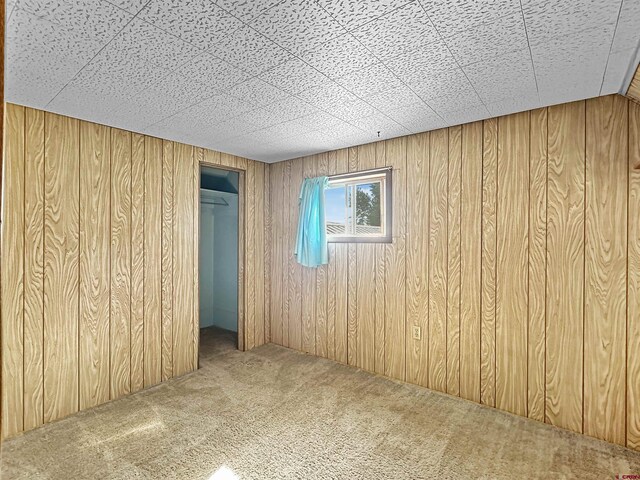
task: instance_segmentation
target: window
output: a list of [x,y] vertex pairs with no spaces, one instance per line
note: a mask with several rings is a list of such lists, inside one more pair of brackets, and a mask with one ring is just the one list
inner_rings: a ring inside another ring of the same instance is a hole
[[327,189],[325,191],[325,211],[328,242],[357,242],[390,243],[392,238],[391,225],[391,187],[392,169],[385,168],[341,175],[330,176]]

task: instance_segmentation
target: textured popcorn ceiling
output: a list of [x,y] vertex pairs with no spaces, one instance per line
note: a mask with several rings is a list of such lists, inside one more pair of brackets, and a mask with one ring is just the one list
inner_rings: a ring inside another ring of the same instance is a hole
[[640,0],[149,0],[8,0],[7,9],[6,101],[269,162],[349,146],[559,103],[624,91],[637,64],[640,35]]

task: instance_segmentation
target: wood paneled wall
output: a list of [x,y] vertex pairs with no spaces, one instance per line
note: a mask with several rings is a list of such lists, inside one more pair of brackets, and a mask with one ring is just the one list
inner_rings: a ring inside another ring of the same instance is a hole
[[626,93],[626,96],[636,101],[636,102],[640,102],[640,64],[637,68]]
[[245,350],[269,341],[268,300],[263,289],[268,259],[264,233],[267,167],[261,163],[213,151],[111,128],[7,103],[4,193],[2,232],[1,336],[2,360],[2,439],[194,370],[198,363],[198,269],[199,167],[201,163],[240,171],[244,194],[240,197],[242,223],[241,236],[239,346]]
[[[615,95],[530,111],[270,165],[271,338],[273,342],[623,445],[640,449],[640,208],[640,105]],[[393,242],[389,244],[330,244],[330,264],[317,269],[302,268],[294,259],[293,250],[297,221],[299,188],[304,177],[357,171],[385,165],[393,166]],[[421,326],[421,340],[412,339],[412,326]]]

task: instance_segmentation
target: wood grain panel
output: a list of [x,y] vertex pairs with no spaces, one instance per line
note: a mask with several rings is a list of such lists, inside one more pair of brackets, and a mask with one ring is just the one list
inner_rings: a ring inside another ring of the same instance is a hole
[[637,380],[640,376],[640,221],[638,217],[640,210],[640,103],[629,102],[629,160],[628,213],[628,256],[627,265],[628,279],[627,302],[627,402],[626,410],[627,414],[627,446],[640,451],[640,384]]
[[528,332],[528,417],[544,422],[545,390],[545,333],[546,311],[545,299],[546,281],[546,218],[547,198],[546,194],[547,180],[547,109],[531,110],[529,210],[529,252],[528,273],[529,277],[528,308],[529,323]]
[[630,98],[636,102],[640,103],[640,66],[638,66],[627,90],[626,96]]
[[584,244],[585,114],[584,101],[548,108],[548,142],[547,271],[546,305],[547,313],[546,342],[546,391],[545,422],[578,432],[582,432],[583,374],[583,322]]
[[620,187],[627,184],[628,172],[627,101],[621,96],[608,96],[586,101],[586,139],[585,288],[584,353],[586,359],[584,377],[584,433],[621,445],[625,445],[625,376],[626,322],[627,190]]
[[259,346],[265,344],[265,294],[264,283],[258,280],[265,278],[265,251],[264,247],[265,237],[265,216],[264,212],[265,202],[265,164],[257,162],[252,162],[255,166],[255,186],[256,190],[254,211],[255,219],[255,231],[254,246],[256,253],[255,280],[248,281],[254,286],[255,317],[254,330],[254,346]]
[[161,253],[162,257],[161,266],[161,283],[162,287],[161,296],[161,326],[162,347],[161,356],[161,379],[164,381],[174,376],[173,371],[173,292],[174,285],[173,276],[173,243],[174,221],[174,143],[166,140],[163,143],[162,168],[162,240]]
[[[198,314],[197,228],[199,167],[206,150],[174,143],[14,105],[9,105],[5,176],[5,196],[3,204],[2,248],[12,253],[2,261],[2,347],[5,353],[2,363],[1,390],[3,414],[0,437],[4,438],[174,376],[197,368]],[[253,222],[256,232],[249,249],[254,252],[255,278],[250,279],[255,295],[256,324],[247,332],[257,344],[268,340],[266,319],[270,301],[265,296],[264,283],[268,277],[269,242],[264,242],[268,224],[263,216],[269,199],[266,165],[233,156],[224,157],[232,167],[241,170],[241,185],[244,192],[244,172],[249,166],[256,171]],[[239,268],[240,293],[249,280],[243,275],[244,261],[241,257]],[[239,329],[244,329],[242,313],[245,303],[241,301]],[[207,151],[220,164],[222,155]]]
[[281,234],[284,230],[283,216],[286,209],[283,198],[283,189],[284,181],[283,176],[285,163],[281,162],[270,166],[270,180],[271,208],[269,212],[271,229],[269,241],[271,247],[270,290],[271,342],[284,346],[283,335],[283,292],[287,291],[283,288],[284,278],[283,243]]
[[[347,292],[347,363],[350,365],[357,365],[358,359],[358,319],[357,315],[358,307],[358,287],[357,282],[358,278],[357,261],[357,245],[350,243],[348,247]],[[359,154],[358,147],[352,147],[348,149],[348,172],[355,172],[359,171]]]
[[24,329],[23,317],[24,311],[24,234],[25,220],[24,216],[25,176],[25,107],[6,104],[5,160],[3,202],[2,221],[2,248],[3,256],[1,267],[3,286],[1,294],[2,312],[1,338],[2,354],[2,439],[22,431],[24,427],[23,409],[24,405],[23,347]]
[[[317,268],[301,267],[302,277],[302,351],[313,354],[315,354],[316,350],[315,339],[316,341],[316,304],[317,286],[316,284]],[[312,178],[316,176],[317,164],[317,157],[314,155],[305,157],[303,161],[303,179]],[[297,184],[298,189],[301,189],[302,182]]]
[[[238,196],[238,246],[245,245],[246,230],[250,224],[246,221],[246,194]],[[246,248],[238,248],[238,299],[244,299],[245,285],[245,281],[248,277],[246,274]],[[242,351],[246,351],[245,339],[246,305],[246,301],[238,301],[238,318],[237,322],[238,332],[238,349]],[[246,169],[239,172],[239,192],[246,192]],[[236,164],[238,159],[235,156]]]
[[289,212],[287,256],[289,264],[288,267],[288,319],[289,339],[288,346],[298,350],[302,350],[302,266],[298,264],[294,254],[296,236],[299,214],[299,198],[300,190],[303,179],[303,162],[292,162],[290,166],[289,179]]
[[163,254],[163,145],[162,140],[150,137],[145,137],[144,162],[144,279],[143,286],[144,308],[144,386],[148,387],[157,384],[162,380],[163,310],[163,268],[165,258]]
[[194,229],[193,192],[193,183],[194,147],[179,143],[174,143],[174,201],[173,246],[173,305],[174,309],[173,324],[173,372],[176,377],[193,370],[193,352],[195,335],[193,321],[193,312],[194,292],[192,286],[194,263],[193,235]]
[[[348,259],[348,245],[344,243],[335,244],[336,281],[335,286],[336,305],[335,328],[335,352],[336,360],[345,364],[348,362],[348,348],[347,344],[348,334]],[[335,172],[338,174],[347,172],[348,168],[348,149],[342,149],[337,151]]]
[[[5,113],[4,80],[5,46],[5,18],[6,8],[2,12],[2,21],[0,27],[0,51],[2,55],[0,59],[0,106],[3,106],[0,109],[0,152],[4,152],[5,140],[5,133],[6,129],[5,127],[6,117]],[[4,161],[5,163],[4,155],[0,155],[0,199],[4,197],[2,195],[3,191],[3,181]],[[1,423],[1,415],[0,418],[0,432],[2,428]]]
[[[316,315],[315,330],[315,343],[316,355],[327,358],[327,334],[328,320],[327,309],[328,269],[328,265],[322,265],[316,268],[316,302],[315,311]],[[328,161],[328,154],[325,153],[316,155],[316,160],[317,166],[315,176],[323,176],[327,175],[329,170]]]
[[203,161],[206,165],[213,166],[224,167],[221,159],[223,154],[219,152],[207,149],[203,149]]
[[[200,247],[200,167],[204,160],[204,149],[195,147],[194,151],[191,175],[191,185],[192,203],[193,233],[191,245],[192,255],[192,279],[191,283],[193,288],[191,334],[194,346],[190,347],[191,353],[191,369],[195,370],[199,368],[200,328],[200,288],[199,269],[200,263],[199,259]],[[256,280],[260,286],[259,279]]]
[[236,156],[226,153],[213,152],[214,155],[216,155],[216,160],[212,162],[208,160],[208,162],[214,164],[218,164],[223,167],[227,167],[235,170],[239,167],[237,167]]
[[[429,235],[429,324],[428,341],[429,346],[428,361],[428,382],[429,388],[444,392],[446,391],[447,301],[448,250],[447,227],[448,205],[447,201],[449,141],[449,129],[442,129],[431,132],[430,182]],[[454,137],[459,134],[459,130],[452,128]]]
[[131,133],[121,130],[111,129],[111,269],[110,346],[110,394],[113,400],[131,392],[130,348],[131,336],[131,190]]
[[110,326],[110,237],[111,233],[110,206],[110,174],[111,157],[110,128],[86,122],[81,122],[80,127],[80,259],[80,276],[79,280],[80,300],[79,335],[80,333],[79,382],[79,409],[86,409],[110,400],[110,342],[109,332]]
[[393,191],[392,206],[393,210],[392,227],[393,243],[385,245],[386,249],[385,256],[385,310],[386,314],[385,333],[385,374],[393,378],[404,380],[406,371],[405,345],[406,321],[405,299],[406,269],[406,215],[407,207],[406,184],[407,142],[406,136],[385,141],[386,157],[386,165],[393,167]]
[[335,333],[336,311],[336,243],[329,243],[328,248],[329,262],[327,270],[327,358],[336,361],[335,342],[336,338]]
[[[385,260],[386,244],[377,244],[374,246],[375,254],[375,268],[376,274],[375,295],[374,318],[375,353],[374,368],[375,373],[384,374],[385,370],[385,320],[386,316],[385,307],[385,293],[386,289],[385,280]],[[376,168],[383,168],[386,164],[386,157],[385,142],[376,142]]]
[[[327,359],[336,360],[336,351],[335,347],[336,335],[336,292],[336,243],[329,243],[328,247],[329,263],[327,267]],[[327,171],[327,175],[333,175],[337,173],[337,151],[332,151],[327,153],[327,160],[328,164]]]
[[234,159],[235,169],[243,171],[246,171],[250,162],[253,162],[253,160],[249,160],[245,158],[237,156],[234,156]]
[[[406,342],[406,378],[408,382],[428,386],[429,282],[429,237],[424,233],[429,231],[429,216],[424,214],[429,211],[429,193],[430,133],[419,134],[407,138],[407,195],[411,200],[407,206],[407,223],[406,306],[407,323]],[[420,327],[422,335],[420,340],[415,340],[412,336],[412,330],[414,326]]]
[[481,372],[480,361],[481,338],[482,256],[482,225],[483,129],[482,121],[462,126],[462,156],[461,247],[461,283],[460,306],[460,396],[479,403],[481,390],[480,383]]
[[25,170],[29,176],[24,185],[24,212],[25,216],[24,235],[24,406],[24,430],[30,430],[42,424],[44,420],[43,407],[43,364],[44,346],[43,327],[44,237],[44,151],[45,147],[44,132],[44,112],[25,107]]
[[[515,402],[519,413],[580,431],[615,441],[632,447],[640,448],[640,421],[635,413],[640,395],[635,380],[640,370],[635,338],[640,336],[637,277],[640,237],[637,226],[637,174],[640,168],[637,105],[612,97],[588,101],[590,124],[586,123],[585,102],[529,112],[529,126],[520,120],[523,114],[483,122],[482,174],[472,176],[464,151],[470,126],[462,126],[461,197],[461,240],[481,253],[480,311],[480,401],[493,404],[496,391],[494,369],[498,368],[498,408]],[[18,156],[21,166],[12,164],[16,157],[6,152],[6,171],[37,172],[23,184],[23,205],[9,213],[23,218],[23,272],[11,286],[23,289],[23,311],[14,323],[21,332],[11,358],[21,357],[22,393],[6,389],[16,378],[4,374],[8,367],[4,357],[2,400],[21,395],[22,409],[22,430],[82,408],[82,373],[89,366],[82,361],[84,321],[81,290],[95,270],[85,276],[85,254],[96,255],[84,230],[92,202],[84,203],[84,182],[99,172],[85,170],[85,149],[95,153],[84,140],[85,123],[20,107],[25,114],[14,127],[15,117],[8,117],[9,132],[20,128],[23,153]],[[272,272],[266,260],[281,248],[280,275],[284,283],[279,309],[287,309],[282,336],[289,344],[290,320],[299,324],[299,349],[302,345],[302,270],[290,261],[297,218],[297,199],[303,171],[299,160],[284,162],[274,184],[269,171],[269,187],[281,191],[280,228],[273,232],[273,218],[264,220],[278,246],[271,251],[262,239],[259,214],[274,197],[260,178],[264,166],[233,156],[195,148],[186,172],[178,172],[173,143],[144,137],[143,189],[140,193],[139,135],[132,154],[130,204],[130,311],[133,319],[142,294],[145,386],[174,375],[172,356],[183,357],[188,370],[196,367],[197,249],[197,225],[185,228],[191,237],[184,243],[189,277],[184,287],[173,279],[173,254],[183,255],[177,240],[177,210],[180,192],[174,189],[174,172],[184,194],[192,221],[197,213],[197,166],[199,155],[238,170],[254,169],[253,219],[243,205],[243,217],[257,230],[246,248],[254,250],[254,280],[241,270],[243,284],[254,281],[255,315],[254,327],[243,332],[258,344],[268,311],[259,312],[262,304],[272,313],[271,298],[260,301],[259,271]],[[421,179],[406,176],[414,136],[354,149],[375,151],[373,165],[394,164],[394,217],[393,244],[355,247],[355,295],[347,297],[350,274],[348,244],[332,245],[330,266],[316,272],[312,321],[316,354],[322,355],[326,323],[326,355],[347,362],[348,300],[354,302],[357,363],[411,382],[410,314],[412,265],[407,265],[421,220],[407,210],[407,199],[430,194],[415,186]],[[456,230],[455,225],[455,149],[447,151],[446,221],[447,225],[447,313],[455,283],[451,260]],[[447,388],[455,387],[455,357],[448,314],[446,336]],[[348,150],[326,154],[329,171],[340,173],[349,170]],[[189,314],[174,323],[173,297],[177,288],[194,297],[183,305]],[[508,279],[505,256],[519,254],[526,246],[525,262],[509,262],[510,269],[525,272],[526,284]],[[481,207],[474,216],[466,208],[467,194],[477,199],[477,191],[465,185],[482,177]],[[495,294],[500,305],[521,306],[522,315],[499,313],[495,332]],[[7,240],[7,199],[9,178],[5,178],[3,245]],[[477,241],[464,237],[475,220],[482,228]],[[136,383],[134,346],[123,361],[132,364],[129,379]],[[463,337],[473,332],[460,329],[460,352],[474,348]],[[139,260],[140,248],[144,259],[142,282],[134,280]],[[372,343],[366,329],[373,324],[373,349],[370,357],[361,347]],[[136,345],[136,332],[134,319],[128,329],[131,345]],[[519,372],[517,382],[503,374],[506,367]],[[324,156],[315,155],[316,173],[321,173]],[[362,304],[372,284],[374,304]],[[370,258],[374,268],[364,270],[363,258]],[[290,290],[297,313],[290,315]],[[3,321],[3,346],[10,339]],[[506,204],[520,215],[505,213]],[[522,169],[521,150],[528,150]],[[168,158],[171,166],[163,171],[162,164]],[[584,271],[585,225],[587,257]],[[3,308],[7,293],[3,277]],[[460,381],[468,380],[461,369]],[[364,314],[373,311],[373,320]]]
[[45,192],[44,237],[45,250],[44,265],[44,421],[49,422],[78,411],[79,402],[78,383],[78,329],[79,293],[78,289],[79,261],[79,126],[77,120],[48,113],[45,116]]
[[[612,98],[588,101],[610,105],[594,114],[590,135],[592,154],[591,191],[585,191],[585,102],[555,106],[418,135],[328,153],[330,173],[361,170],[375,149],[375,165],[394,165],[394,227],[392,244],[374,246],[370,256],[367,245],[331,244],[327,278],[327,356],[344,361],[411,382],[431,384],[420,376],[433,370],[434,357],[445,366],[440,387],[455,395],[458,381],[461,395],[491,406],[581,432],[591,422],[589,433],[621,443],[622,401],[626,387],[627,444],[640,450],[640,421],[633,410],[640,396],[635,380],[640,357],[635,354],[635,331],[640,331],[635,294],[640,280],[635,278],[634,243],[640,243],[633,226],[634,172],[640,169],[636,120],[625,121],[626,101]],[[591,232],[591,270],[585,277],[585,208],[591,208],[589,220],[606,231],[602,242]],[[324,328],[319,312],[324,304],[325,280],[321,275],[314,291],[302,296],[316,295],[315,329]],[[629,169],[595,159],[624,159],[624,131],[629,131]],[[591,319],[590,355],[583,355],[583,321]],[[289,249],[292,231],[289,224],[272,237]],[[583,386],[590,389],[592,412],[583,416]],[[444,165],[442,174],[437,168],[438,135],[449,135],[440,147]],[[298,182],[274,182],[269,187],[290,193]],[[592,287],[590,313],[585,312],[584,284],[588,281]],[[422,342],[409,337],[414,323],[424,327]],[[373,352],[364,352],[369,347],[369,313],[373,309]],[[434,330],[434,315],[439,305],[445,326]],[[624,216],[628,219],[628,254],[623,252]],[[422,294],[432,298],[425,315],[419,314]],[[283,168],[302,169],[302,158],[284,162]],[[621,286],[622,270],[627,271],[627,286]],[[290,214],[293,203],[274,216]],[[456,304],[460,313],[460,329],[456,329]],[[437,173],[445,177],[444,187],[438,186]],[[624,301],[623,289],[627,291],[625,328]],[[591,358],[601,358],[599,365],[591,365]],[[425,152],[423,136],[431,139]],[[627,348],[621,347],[625,329]],[[604,338],[611,343],[599,343],[595,338]],[[442,242],[427,244],[433,237]],[[425,173],[424,158],[430,158]]]
[[497,166],[498,119],[490,119],[483,122],[483,168],[482,176],[483,180],[482,207],[482,280],[481,345],[480,360],[481,376],[480,380],[481,392],[481,403],[495,407],[495,303],[496,281],[496,248],[497,244],[496,229]]
[[348,271],[348,247],[346,243],[335,244],[336,282],[336,292],[335,290],[336,300],[335,331],[335,357],[336,361],[346,364],[348,363],[348,349],[347,345],[348,333],[348,298],[347,293]]
[[496,407],[520,415],[527,416],[527,354],[528,240],[529,151],[530,118],[528,112],[499,118],[498,160],[497,227],[496,347]]
[[289,307],[290,303],[289,296],[289,282],[290,270],[289,266],[290,224],[290,212],[293,207],[289,202],[291,162],[285,162],[282,171],[282,213],[282,228],[281,232],[284,232],[284,239],[280,242],[280,246],[282,262],[282,345],[290,347],[289,328]]
[[131,377],[131,391],[135,392],[144,388],[144,245],[144,210],[145,206],[144,193],[145,144],[144,136],[137,134],[132,134],[131,197],[131,325],[130,329],[131,355],[130,359]]
[[463,127],[451,127],[449,131],[449,152],[447,198],[447,321],[446,329],[447,333],[447,393],[458,396],[460,392],[460,352],[460,333],[461,254],[461,214],[462,200],[461,196],[463,159]]
[[358,333],[357,314],[358,301],[357,292],[357,246],[354,244],[347,244],[347,336],[346,342],[347,350],[347,364],[356,366],[357,362]]
[[[356,365],[368,371],[375,371],[375,326],[376,284],[376,260],[374,244],[358,243],[356,247],[357,263],[357,283],[356,283],[358,306],[356,310],[357,334],[357,352]],[[357,147],[358,155],[358,164],[357,168],[361,171],[376,168],[376,142]]]
[[271,342],[271,267],[272,262],[271,257],[272,250],[271,235],[271,219],[270,215],[271,209],[271,171],[270,164],[263,164],[264,205],[260,213],[263,217],[264,226],[263,235],[263,241],[262,245],[264,258],[263,273],[263,286],[261,294],[264,296],[264,304],[263,343],[266,344]]
[[[256,223],[255,201],[256,195],[256,179],[255,164],[250,162],[246,171],[245,177],[246,195],[246,215],[245,220],[248,226],[245,238],[245,247],[246,273],[249,278],[255,278],[256,272],[256,259],[257,253],[255,249]],[[254,347],[255,343],[254,335],[256,319],[255,296],[255,284],[251,282],[247,286],[244,293],[245,295],[246,335],[245,333],[246,348],[250,349]]]

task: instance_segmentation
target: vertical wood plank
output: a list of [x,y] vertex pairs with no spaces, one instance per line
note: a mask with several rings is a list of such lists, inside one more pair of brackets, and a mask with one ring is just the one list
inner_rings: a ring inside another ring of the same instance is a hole
[[392,227],[393,244],[386,244],[385,261],[385,310],[386,314],[385,335],[385,374],[393,378],[404,380],[406,371],[405,343],[406,323],[405,297],[406,273],[406,219],[407,199],[406,195],[407,141],[406,136],[385,141],[386,157],[386,165],[393,167],[393,191],[392,206],[393,210]]
[[[358,304],[356,311],[357,333],[357,352],[356,365],[368,371],[374,371],[375,365],[375,333],[376,275],[375,244],[357,243],[356,248],[357,261],[356,286],[357,291],[356,295]],[[376,144],[374,143],[357,147],[358,153],[358,163],[357,168],[361,171],[375,168],[376,156]]]
[[144,239],[144,213],[145,207],[144,190],[145,144],[143,135],[132,134],[131,200],[131,325],[130,329],[131,339],[131,355],[130,359],[131,377],[131,392],[140,391],[144,386]]
[[43,300],[44,265],[44,225],[43,221],[44,211],[44,111],[25,108],[25,171],[30,176],[24,186],[25,190],[24,211],[25,215],[24,248],[24,430],[28,431],[42,424],[44,419],[43,412],[43,357],[44,353],[43,322],[44,309]]
[[237,165],[236,163],[235,156],[225,153],[216,152],[210,151],[210,155],[215,156],[215,161],[211,161],[210,158],[206,158],[208,163],[217,164],[223,167],[227,167],[233,169],[237,169]]
[[272,227],[272,218],[271,214],[272,210],[271,177],[271,164],[264,164],[264,183],[265,187],[264,196],[264,206],[263,211],[265,224],[264,229],[263,247],[264,251],[264,274],[263,278],[264,292],[264,344],[272,342],[271,331],[271,290],[272,286],[271,279],[276,277],[271,277],[271,272],[273,249],[273,243],[271,243]]
[[268,242],[271,248],[271,263],[269,284],[270,288],[271,341],[279,345],[284,345],[283,336],[283,305],[284,279],[284,272],[283,246],[286,238],[283,221],[283,217],[286,207],[284,203],[282,194],[285,184],[283,176],[284,168],[284,163],[280,162],[271,165],[269,169],[270,183],[271,206],[269,210],[271,230]]
[[357,309],[358,305],[357,288],[357,248],[355,244],[346,244],[347,250],[347,304],[347,337],[346,341],[347,349],[347,364],[352,365],[356,365],[358,360],[357,353],[357,341],[358,337],[357,328]]
[[496,406],[500,409],[523,416],[527,415],[527,351],[528,241],[529,149],[529,112],[499,117],[498,160],[497,234],[496,338]]
[[627,184],[628,171],[627,100],[620,96],[609,96],[586,100],[586,141],[585,290],[584,347],[585,364],[584,379],[584,433],[611,442],[624,445],[625,441],[626,295],[627,219],[627,190],[621,187]]
[[200,166],[204,160],[204,148],[195,148],[193,158],[191,191],[192,201],[193,234],[192,241],[192,266],[193,270],[192,289],[193,300],[192,309],[191,350],[192,358],[190,368],[194,370],[199,368],[200,326],[200,287],[199,270],[200,263],[199,259],[200,247]]
[[79,265],[79,126],[77,120],[49,113],[45,115],[45,254],[44,279],[44,421],[49,422],[78,411],[79,404],[78,381],[78,327],[79,295],[78,287]]
[[260,162],[254,162],[256,175],[255,180],[256,189],[254,215],[255,213],[255,245],[256,255],[255,278],[255,303],[254,346],[259,346],[265,343],[265,251],[265,164]]
[[194,221],[193,202],[193,183],[194,147],[179,143],[174,145],[174,205],[173,256],[173,304],[174,308],[173,327],[173,359],[174,375],[178,376],[192,370],[193,352],[194,345],[193,304],[194,299],[193,282],[194,255],[193,250],[193,225]]
[[[329,263],[327,267],[327,359],[336,360],[335,336],[336,326],[336,296],[337,292],[336,277],[336,244],[332,242],[328,244]],[[328,166],[327,175],[335,175],[337,172],[337,151],[328,152],[327,157]]]
[[[335,348],[336,360],[344,364],[348,363],[348,259],[348,245],[344,243],[335,244],[336,284],[335,292],[336,300],[335,333]],[[348,149],[342,149],[337,151],[336,158],[336,174],[348,172]]]
[[[357,313],[358,309],[357,262],[357,244],[350,243],[346,245],[348,250],[347,289],[347,316],[348,320],[347,329],[347,363],[350,365],[357,365],[358,359],[358,322]],[[359,170],[358,161],[359,150],[357,146],[348,148],[348,172],[356,172]]]
[[130,348],[131,336],[131,240],[132,236],[131,225],[131,159],[131,133],[121,130],[111,129],[111,292],[110,339],[110,395],[113,400],[131,392]]
[[583,372],[583,301],[584,265],[584,202],[585,148],[585,102],[576,102],[569,104],[548,107],[548,155],[547,260],[546,264],[547,274],[546,301],[547,316],[546,337],[546,401],[545,422],[578,432],[582,432]]
[[498,119],[488,119],[483,122],[483,177],[482,234],[482,307],[481,330],[481,403],[495,407],[495,303],[496,281],[496,212]]
[[223,153],[208,149],[203,149],[203,160],[205,164],[216,166],[223,166],[221,158]]
[[2,222],[2,250],[3,256],[1,264],[2,282],[2,323],[1,327],[2,367],[2,439],[23,431],[24,424],[23,410],[24,406],[23,345],[24,325],[23,321],[24,307],[24,247],[25,207],[24,203],[25,187],[25,107],[9,104],[5,104],[6,116],[4,181]]
[[[328,277],[328,265],[321,265],[316,270],[316,303],[315,310],[316,314],[315,329],[315,343],[316,355],[327,358],[327,325],[328,321],[327,314],[327,299]],[[315,176],[327,175],[329,170],[327,153],[315,155],[317,164]]]
[[459,397],[461,384],[461,347],[461,321],[460,312],[461,276],[461,266],[462,194],[462,183],[463,163],[466,170],[466,163],[463,159],[463,139],[465,141],[464,128],[450,127],[449,135],[448,185],[447,234],[448,239],[447,254],[447,321],[446,325],[447,339],[446,365],[447,375],[446,392]]
[[288,267],[288,305],[287,305],[289,336],[289,347],[298,350],[302,350],[302,266],[298,264],[294,254],[299,212],[299,198],[300,190],[303,178],[303,161],[290,161],[289,184],[289,206],[288,211],[289,215],[287,251]]
[[246,328],[245,334],[247,350],[252,349],[255,345],[256,301],[256,287],[255,283],[256,273],[256,259],[257,253],[255,248],[256,236],[256,162],[249,162],[247,168],[245,176],[246,206],[246,218],[245,252],[246,272],[247,278],[252,279],[246,284],[245,293],[245,302],[246,308],[245,312],[246,320],[245,324]]
[[348,293],[347,289],[348,281],[348,247],[346,243],[335,244],[336,282],[336,289],[335,293],[336,299],[335,344],[335,356],[336,361],[346,364],[348,363]]
[[460,396],[479,403],[481,390],[480,383],[481,372],[480,361],[481,336],[482,258],[482,181],[483,127],[481,121],[462,126],[462,203],[461,266],[460,324]]
[[163,254],[163,143],[160,139],[145,136],[144,163],[144,196],[145,200],[144,217],[144,281],[143,285],[144,295],[144,386],[148,387],[159,383],[162,379],[163,354],[162,356],[163,334],[163,268],[165,261]]
[[[315,338],[316,334],[316,296],[317,294],[316,281],[317,268],[301,267],[302,275],[302,296],[301,300],[302,308],[302,351],[313,354],[317,353],[316,352]],[[303,179],[312,178],[316,176],[317,162],[317,157],[315,155],[306,157],[302,160],[303,166]],[[301,188],[302,183],[301,181],[298,188]]]
[[[429,211],[430,188],[429,175],[430,153],[430,132],[410,136],[407,140],[407,197],[411,199],[407,206],[407,216],[406,313],[407,317],[406,348],[406,381],[424,386],[428,386],[429,304],[429,236],[425,234],[429,229]],[[415,325],[421,329],[421,340],[415,340],[412,335],[412,329]]]
[[[375,270],[376,274],[375,293],[374,320],[375,351],[374,372],[380,374],[384,375],[385,369],[385,321],[386,317],[385,306],[385,293],[386,289],[385,280],[385,260],[386,244],[374,244],[375,256]],[[380,142],[376,142],[375,163],[376,168],[380,168],[385,167],[386,163],[385,141]]]
[[247,164],[245,160],[244,165],[244,170],[240,171],[239,176],[239,192],[242,192],[238,197],[238,244],[240,247],[238,251],[238,319],[237,324],[238,330],[237,334],[238,342],[238,349],[242,351],[246,351],[246,330],[245,326],[246,322],[246,303],[245,299],[246,281],[246,260],[245,235],[247,226],[246,215],[246,172]]
[[282,229],[281,231],[283,236],[280,242],[280,254],[282,262],[282,345],[290,347],[289,324],[289,307],[290,303],[289,294],[289,282],[290,270],[289,266],[290,224],[290,212],[293,206],[290,202],[290,183],[291,161],[284,162],[282,173],[282,190],[281,194],[282,202],[282,210],[281,214],[282,220]]
[[110,387],[109,383],[110,369],[109,345],[110,299],[110,184],[110,128],[86,122],[81,122],[80,127],[80,268],[80,317],[79,330],[80,334],[79,383],[80,409],[86,409],[110,400]]
[[162,165],[162,235],[161,290],[162,326],[161,332],[162,342],[162,361],[161,376],[162,382],[173,377],[173,265],[173,241],[174,219],[174,143],[166,140],[163,142]]
[[335,344],[335,332],[336,310],[336,263],[335,259],[336,245],[335,243],[329,243],[328,247],[329,261],[327,272],[327,358],[336,361]]
[[627,407],[627,436],[626,441],[627,447],[640,450],[640,384],[637,380],[640,376],[640,220],[638,214],[640,210],[640,103],[628,102],[629,116],[629,164],[628,209],[628,250],[627,271],[628,279],[627,302]]
[[[4,86],[5,64],[5,24],[4,17],[6,10],[2,15],[3,21],[0,27],[0,51],[2,52],[2,56],[0,59],[0,137],[0,152],[5,152],[5,147],[6,143],[5,138],[6,127],[5,100],[4,92],[5,84]],[[4,163],[5,163],[4,154],[0,156],[0,198],[2,198],[3,190],[3,179]],[[2,428],[1,415],[0,417],[0,432]]]
[[529,325],[528,336],[528,417],[544,422],[545,396],[545,340],[546,302],[545,298],[546,280],[546,212],[547,198],[546,194],[547,180],[547,108],[531,111],[530,171],[529,232],[529,283],[528,306]]
[[[431,156],[429,181],[430,185],[429,234],[429,325],[428,382],[429,388],[444,392],[446,388],[446,348],[447,344],[446,335],[447,311],[447,208],[448,167],[449,145],[449,129],[441,129],[431,133]],[[459,136],[459,129],[452,127],[453,135]]]

